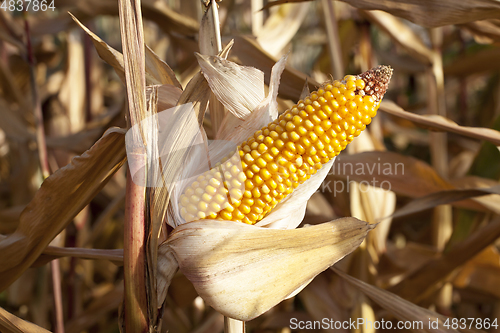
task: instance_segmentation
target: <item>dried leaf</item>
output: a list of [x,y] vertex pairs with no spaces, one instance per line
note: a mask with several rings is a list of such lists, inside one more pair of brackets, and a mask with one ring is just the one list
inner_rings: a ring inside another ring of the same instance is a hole
[[49,331],[41,327],[17,317],[8,312],[0,307],[0,329],[2,333],[50,333]]
[[98,249],[78,248],[58,247],[48,246],[32,265],[34,267],[41,266],[52,260],[59,258],[66,257],[70,257],[83,259],[98,260],[108,260],[119,266],[123,265],[123,249],[116,249],[112,250],[108,249]]
[[[479,43],[492,43],[496,41],[500,41],[500,21],[497,19],[493,19],[489,20],[470,22],[461,26],[467,30],[468,30],[474,34],[475,40]],[[488,65],[492,65],[491,63]]]
[[177,79],[172,69],[162,60],[154,52],[150,47],[146,45],[145,50],[145,60],[146,80],[148,85],[154,84],[167,85],[171,85],[176,87],[182,91],[182,87]]
[[441,286],[443,282],[451,273],[483,250],[497,239],[500,235],[500,219],[497,218],[488,224],[469,236],[469,237],[438,258],[432,260],[393,287],[389,288],[390,291],[410,301],[415,302],[426,298],[434,291]]
[[461,126],[446,118],[438,115],[423,115],[425,116],[418,115],[405,111],[394,103],[389,101],[382,101],[380,109],[385,112],[411,121],[421,126],[432,130],[450,132],[460,134],[465,136],[488,141],[500,147],[500,132],[492,129],[484,128]]
[[500,63],[496,61],[500,56],[500,48],[487,48],[489,49],[479,50],[471,54],[466,54],[458,57],[452,62],[446,65],[443,70],[446,76],[457,76],[462,77],[470,75],[498,70],[500,69]]
[[382,28],[396,43],[400,45],[410,54],[424,64],[429,65],[433,63],[438,55],[437,53],[424,44],[422,40],[409,26],[404,24],[400,19],[382,11],[368,11],[363,13],[373,22]]
[[111,47],[96,35],[92,32],[84,25],[72,14],[68,13],[75,22],[90,36],[95,47],[100,57],[106,62],[113,67],[115,71],[122,81],[125,83],[125,79],[123,58],[122,54]]
[[491,294],[496,297],[500,297],[500,291],[498,287],[500,280],[500,254],[495,246],[490,246],[468,262],[458,274],[453,281],[454,286],[460,288],[470,288]]
[[[395,218],[411,214],[435,207],[437,206],[451,203],[474,197],[482,196],[490,194],[500,194],[500,185],[494,187],[488,188],[462,189],[456,189],[454,190],[437,192],[417,199],[412,201],[392,214],[392,218]],[[496,207],[492,207],[498,215],[500,213],[500,209],[498,205]]]
[[314,1],[312,0],[277,0],[275,1],[271,1],[269,2],[261,9],[262,11],[270,8],[274,6],[279,5],[290,3],[300,3],[308,1]]
[[[376,287],[360,280],[353,278],[335,267],[331,267],[333,271],[345,280],[358,289],[375,302],[394,315],[399,321],[412,324],[411,332],[426,332],[433,333],[440,332],[444,333],[449,332],[454,332],[458,333],[459,331],[453,329],[445,328],[443,325],[447,318],[437,313],[418,306],[387,291]],[[434,324],[437,326],[430,326]]]
[[116,311],[123,302],[123,283],[119,283],[103,295],[92,300],[85,309],[74,318],[67,322],[65,326],[65,333],[79,333],[83,330],[87,330],[102,320],[111,311]]
[[[433,168],[426,163],[415,158],[398,154],[393,152],[367,152],[351,155],[342,154],[338,156],[335,164],[330,174],[336,177],[347,178],[359,182],[363,182],[399,193],[406,196],[413,197],[423,196],[435,192],[445,190],[451,190],[455,187],[440,177]],[[336,183],[334,179],[330,179],[330,183],[327,184],[332,191],[335,190]]]
[[227,221],[207,220],[183,224],[175,229],[166,242],[161,245],[172,249],[182,272],[193,284],[199,295],[211,306],[226,316],[245,321],[254,318],[271,308],[327,268],[358,247],[371,227],[366,223],[353,218],[345,218],[331,222],[300,229],[284,230],[269,229]]
[[[145,46],[145,75],[147,85],[158,85],[169,84],[181,89],[183,88],[178,81],[172,69],[163,61],[147,46]],[[125,84],[124,62],[122,53],[119,52],[110,46],[81,23],[73,14],[69,13],[74,21],[89,35],[98,53],[102,60],[111,65],[124,84]]]
[[497,18],[500,13],[500,4],[494,0],[473,0],[459,3],[453,0],[424,0],[416,2],[412,0],[341,0],[357,8],[367,10],[381,10],[406,19],[423,26],[430,27],[434,27],[454,24],[458,24],[491,18]]
[[74,158],[70,164],[60,169],[46,179],[31,201],[21,214],[19,225],[15,232],[0,241],[0,290],[3,290],[20,276],[35,261],[54,237],[70,223],[73,219],[90,201],[125,161],[124,130],[113,129],[107,131],[103,137],[90,149],[81,156]]
[[291,4],[282,6],[268,17],[264,25],[256,35],[257,41],[262,47],[265,50],[275,57],[279,56],[284,48],[289,44],[291,40],[296,34],[305,18],[309,8],[309,3],[302,3],[298,4]]

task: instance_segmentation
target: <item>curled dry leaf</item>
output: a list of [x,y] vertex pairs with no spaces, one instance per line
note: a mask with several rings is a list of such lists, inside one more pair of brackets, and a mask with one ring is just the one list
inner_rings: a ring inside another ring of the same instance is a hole
[[[172,85],[182,90],[181,84],[178,81],[172,69],[162,60],[147,46],[145,46],[145,59],[146,83],[149,85],[164,85],[162,84]],[[98,54],[104,61],[111,65],[124,84],[125,84],[124,62],[122,53],[119,52],[110,46],[99,37],[91,31],[76,18],[73,14],[69,13],[71,17],[88,35],[91,39]]]
[[74,158],[71,163],[57,171],[45,180],[31,201],[21,214],[18,227],[14,233],[0,240],[0,290],[3,290],[19,277],[38,257],[57,234],[63,230],[100,190],[125,161],[125,136],[123,130],[112,129],[107,131],[104,135],[95,145],[82,155]]
[[263,228],[229,221],[209,220],[191,222],[177,227],[166,242],[161,245],[160,252],[173,254],[182,272],[193,284],[198,293],[207,303],[225,316],[246,321],[258,316],[286,298],[311,281],[314,277],[358,247],[373,227],[362,221],[352,218],[344,218],[335,221],[305,228],[289,230],[279,230]]
[[[361,281],[350,276],[333,266],[332,270],[349,283],[354,286],[375,302],[390,312],[401,321],[408,322],[419,325],[412,327],[411,331],[424,333],[429,332],[436,333],[440,332],[444,333],[449,332],[459,332],[459,331],[445,328],[443,325],[447,317],[418,306],[387,291]],[[437,320],[438,328],[434,328],[429,325],[433,322]]]
[[470,75],[495,71],[500,69],[500,64],[497,60],[500,56],[500,48],[487,48],[470,54],[468,53],[459,57],[447,65],[443,69],[445,75],[464,77]]
[[404,110],[393,102],[389,101],[382,101],[379,109],[389,114],[406,119],[431,130],[451,132],[477,139],[488,141],[498,146],[500,145],[500,132],[489,128],[471,127],[461,126],[446,118],[438,115],[424,115],[424,116],[411,113]]
[[[491,194],[500,194],[500,185],[488,188],[458,189],[447,191],[442,191],[433,193],[424,197],[422,197],[412,201],[391,215],[394,218],[403,216],[418,212],[438,206],[455,202],[474,197],[484,196]],[[498,206],[498,199],[497,202],[497,206],[491,206],[491,209],[495,211],[496,214],[500,213]]]
[[402,22],[399,18],[382,11],[368,11],[363,13],[371,21],[378,25],[383,30],[398,44],[402,46],[406,51],[421,62],[427,65],[433,64],[434,59],[439,55],[428,47],[416,33],[416,32]]
[[491,18],[497,18],[500,13],[500,2],[493,0],[472,0],[464,2],[458,2],[454,0],[422,0],[420,1],[408,0],[341,0],[357,8],[367,10],[381,10],[406,19],[423,26],[430,27],[434,27],[454,24],[458,24]]
[[283,6],[278,10],[274,11],[266,21],[265,25],[257,32],[257,41],[262,47],[265,50],[274,56],[279,56],[284,48],[288,45],[299,29],[307,14],[309,7],[309,3],[301,3],[296,5],[287,5]]
[[404,298],[413,302],[417,302],[426,298],[439,288],[447,277],[459,267],[478,254],[495,241],[500,235],[500,219],[497,218],[471,235],[466,239],[438,258],[431,260],[419,269],[411,274],[399,283],[389,289],[391,292],[395,293]]
[[486,43],[490,44],[491,43],[500,41],[500,20],[496,19],[490,19],[492,20],[487,20],[471,22],[461,26],[473,33],[475,40],[479,43]]
[[34,333],[50,333],[49,331],[41,327],[34,324],[21,319],[13,315],[0,307],[0,331],[4,333],[23,333],[27,332]]

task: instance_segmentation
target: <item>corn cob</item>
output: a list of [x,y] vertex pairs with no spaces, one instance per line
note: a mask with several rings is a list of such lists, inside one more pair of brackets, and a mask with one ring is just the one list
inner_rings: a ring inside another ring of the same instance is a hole
[[387,66],[380,66],[356,76],[348,75],[341,81],[326,82],[317,90],[282,114],[274,121],[260,130],[239,146],[235,154],[224,159],[213,168],[200,175],[184,192],[180,199],[180,214],[187,222],[206,218],[230,220],[253,224],[261,220],[274,207],[297,187],[312,176],[326,163],[338,154],[357,136],[362,132],[375,116],[381,100],[385,93],[392,74],[392,69]]

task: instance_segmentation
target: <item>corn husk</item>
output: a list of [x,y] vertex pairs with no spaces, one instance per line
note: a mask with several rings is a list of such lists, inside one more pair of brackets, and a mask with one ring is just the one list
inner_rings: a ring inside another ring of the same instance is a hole
[[[206,303],[227,317],[248,321],[260,315],[291,295],[311,281],[314,277],[357,248],[373,227],[364,222],[354,218],[345,218],[334,221],[305,228],[289,230],[280,230],[265,228],[227,221],[203,220],[184,224],[176,228],[167,241],[160,246],[159,257],[168,258],[175,257],[181,271],[193,284],[198,293]],[[172,276],[164,276],[161,280],[169,280]],[[173,268],[169,274],[176,273]]]

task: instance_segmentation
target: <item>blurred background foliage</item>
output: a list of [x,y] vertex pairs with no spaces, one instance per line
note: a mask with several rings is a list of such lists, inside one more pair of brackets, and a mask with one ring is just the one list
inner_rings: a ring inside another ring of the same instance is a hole
[[[258,1],[226,0],[218,2],[223,44],[236,40],[228,59],[264,70],[267,82],[272,64],[284,54],[289,53],[288,64],[280,85],[279,106],[282,112],[299,99],[306,77],[312,90],[328,78],[359,73],[379,64],[391,65],[395,72],[385,100],[378,115],[365,134],[356,139],[336,163],[365,163],[370,166],[389,162],[393,169],[392,175],[333,173],[309,202],[304,224],[314,224],[352,215],[372,223],[381,222],[357,251],[335,266],[361,280],[387,290],[425,308],[456,318],[500,318],[499,196],[498,191],[500,172],[499,134],[500,126],[500,36],[499,5],[496,1],[467,1],[464,5],[452,0],[411,2],[379,1]],[[37,127],[34,104],[41,107],[48,150],[48,166],[51,173],[68,164],[73,157],[87,151],[110,126],[125,127],[126,89],[113,67],[100,59],[90,37],[69,17],[68,10],[111,47],[121,52],[121,44],[117,2],[108,0],[56,0],[54,10],[22,13],[0,10],[0,238],[16,230],[21,212],[33,197],[43,180],[36,143]],[[118,311],[123,298],[123,269],[114,262],[71,257],[59,259],[60,283],[54,284],[53,270],[42,257],[0,295],[0,308],[49,330],[55,330],[55,298],[61,298],[64,332],[118,332]],[[308,320],[360,318],[397,321],[398,315],[380,303],[381,294],[369,297],[329,269],[316,278],[304,291],[246,325],[249,332],[289,332],[290,318]],[[183,88],[199,69],[197,60],[199,23],[205,8],[199,0],[145,0],[143,6],[145,43],[174,70]],[[125,173],[122,167],[64,231],[53,240],[51,246],[102,249],[123,249]],[[222,332],[224,317],[205,305],[188,280],[179,273],[170,286],[162,329],[171,332]],[[389,183],[390,192],[358,184],[362,180]],[[209,115],[205,122],[209,138],[212,134]],[[393,172],[397,163],[404,165],[403,173]],[[405,303],[397,305],[410,312],[415,310]],[[487,332],[500,332],[492,326]],[[396,212],[395,218],[386,217]]]

